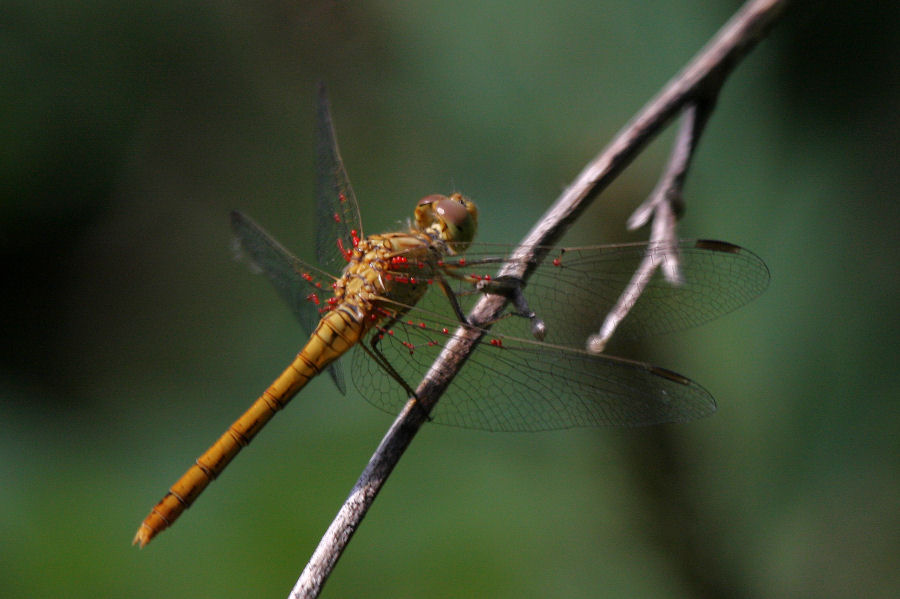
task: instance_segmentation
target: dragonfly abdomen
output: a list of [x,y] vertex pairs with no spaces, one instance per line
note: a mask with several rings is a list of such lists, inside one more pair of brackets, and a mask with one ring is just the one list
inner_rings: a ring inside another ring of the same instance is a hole
[[353,346],[366,330],[366,325],[355,317],[352,310],[339,307],[324,315],[303,349],[285,370],[251,406],[185,473],[151,511],[138,529],[133,542],[143,547],[157,534],[171,525],[196,499],[209,484],[256,435],[275,414],[281,409],[314,377]]

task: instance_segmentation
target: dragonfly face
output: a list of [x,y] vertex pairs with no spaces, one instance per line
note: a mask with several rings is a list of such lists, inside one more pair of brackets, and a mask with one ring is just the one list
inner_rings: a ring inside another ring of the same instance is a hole
[[415,222],[417,230],[448,243],[449,254],[463,253],[468,247],[474,238],[477,228],[478,215],[476,206],[472,201],[458,193],[454,193],[449,196],[435,194],[424,197],[419,201],[415,210]]

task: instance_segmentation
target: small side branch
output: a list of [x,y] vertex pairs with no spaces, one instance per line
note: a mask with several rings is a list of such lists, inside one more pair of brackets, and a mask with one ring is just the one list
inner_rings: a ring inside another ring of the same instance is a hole
[[[686,111],[680,134],[665,174],[635,222],[653,220],[653,235],[665,240],[673,236],[680,189],[698,138],[711,108],[703,104],[715,96],[730,71],[751,48],[761,40],[776,21],[787,0],[749,0],[694,59],[620,131],[606,149],[587,165],[524,239],[511,264],[503,268],[499,274],[527,280],[529,273],[522,266],[544,258],[545,247],[554,244],[594,198],[604,189],[675,116]],[[347,544],[390,473],[440,397],[481,339],[481,334],[475,329],[459,327],[416,390],[417,399],[410,401],[389,430],[320,543],[290,594],[292,599],[317,597]],[[508,298],[498,295],[484,295],[467,318],[473,324],[494,322],[503,311]]]
[[689,167],[705,125],[711,115],[720,87],[716,87],[703,99],[688,104],[683,113],[681,124],[663,175],[649,196],[635,211],[628,220],[628,229],[633,230],[651,222],[650,248],[627,286],[612,309],[608,313],[598,333],[587,339],[587,350],[596,353],[602,352],[618,326],[625,318],[658,268],[672,285],[682,284],[677,247],[677,221],[684,208],[683,189]]

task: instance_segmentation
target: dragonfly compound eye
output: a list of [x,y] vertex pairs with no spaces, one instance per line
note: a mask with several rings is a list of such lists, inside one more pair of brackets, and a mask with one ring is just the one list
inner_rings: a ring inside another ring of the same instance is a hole
[[415,220],[417,229],[423,231],[435,224],[436,218],[434,210],[435,205],[440,202],[448,199],[447,196],[439,194],[434,194],[424,197],[419,200],[415,209]]
[[457,192],[449,196],[435,194],[424,197],[418,202],[415,212],[416,228],[420,231],[428,231],[451,244],[451,250],[455,253],[464,251],[474,237],[477,226],[477,209],[474,203]]
[[473,202],[458,193],[454,193],[450,197],[437,202],[434,208],[437,219],[443,223],[443,238],[450,243],[452,250],[457,253],[465,251],[474,238],[477,228],[477,208]]
[[433,207],[433,211],[448,224],[457,227],[463,225],[468,218],[469,214],[464,204],[457,200],[445,197],[445,198],[434,203]]
[[422,198],[418,201],[417,206],[421,207],[426,206],[448,199],[447,196],[440,194],[432,194]]

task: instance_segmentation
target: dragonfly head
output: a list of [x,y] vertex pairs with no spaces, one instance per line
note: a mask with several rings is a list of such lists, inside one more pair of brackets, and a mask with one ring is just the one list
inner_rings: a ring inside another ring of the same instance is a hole
[[459,193],[454,193],[449,196],[435,194],[424,197],[418,202],[415,211],[415,217],[416,229],[425,233],[430,234],[446,242],[454,254],[464,252],[474,238],[477,228],[477,208],[473,202]]

